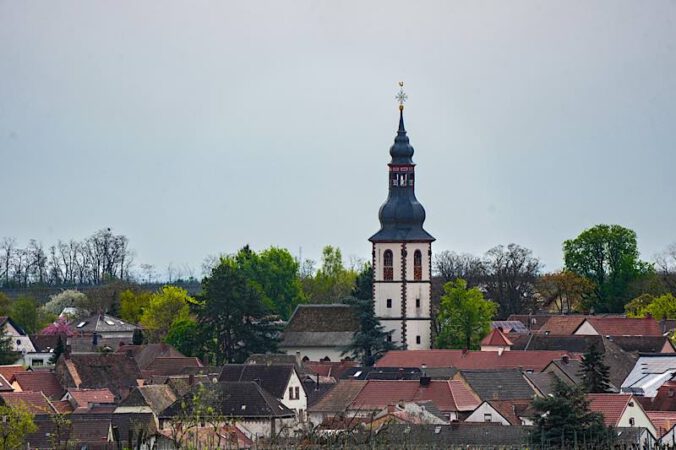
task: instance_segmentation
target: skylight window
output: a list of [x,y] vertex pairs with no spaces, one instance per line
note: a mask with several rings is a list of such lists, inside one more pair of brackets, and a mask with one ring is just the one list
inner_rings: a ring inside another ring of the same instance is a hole
[[241,406],[241,410],[245,410],[246,409],[246,405],[244,404],[242,405]]
[[113,326],[116,324],[111,320],[107,319],[106,318],[105,323],[111,326]]
[[86,321],[83,321],[81,322],[75,327],[80,328],[81,328],[85,326],[86,325]]

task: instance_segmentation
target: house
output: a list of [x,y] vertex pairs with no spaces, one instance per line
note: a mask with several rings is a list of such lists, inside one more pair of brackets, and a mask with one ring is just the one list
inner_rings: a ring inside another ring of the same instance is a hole
[[113,353],[83,353],[79,354],[65,354],[56,362],[55,373],[61,385],[66,388],[89,389],[100,389],[107,388],[114,394],[117,401],[123,400],[131,391],[141,383],[142,376],[134,358],[125,354]]
[[32,367],[36,368],[46,366],[52,366],[54,365],[50,362],[54,351],[57,347],[60,338],[64,349],[66,345],[68,337],[65,335],[31,335],[30,338],[33,344],[35,351],[31,353],[26,353],[23,358],[24,364],[28,367]]
[[448,425],[427,425],[411,426],[407,424],[391,424],[378,431],[372,442],[373,448],[443,448],[454,449],[463,448],[520,449],[528,447],[529,428],[516,426],[504,427],[497,423],[476,423],[461,422]]
[[334,304],[318,305],[302,304],[297,306],[284,330],[279,347],[280,351],[293,355],[298,355],[300,359],[305,360],[317,361],[321,360],[338,361],[345,358],[343,352],[351,342],[355,332],[359,330],[359,322],[354,308],[344,304]]
[[508,334],[529,334],[530,332],[529,328],[524,325],[521,321],[515,320],[505,320],[501,321],[491,321],[491,329],[500,329],[503,333]]
[[630,394],[588,394],[589,406],[590,410],[594,412],[598,412],[603,415],[606,426],[619,427],[637,427],[646,428],[653,436],[657,436],[657,431],[648,416],[634,396]]
[[511,340],[498,328],[494,328],[481,342],[481,351],[495,351],[501,354],[504,351],[510,351],[513,344]]
[[183,356],[177,357],[161,357],[157,357],[141,371],[145,379],[154,376],[163,376],[178,375],[182,374],[184,369],[189,368],[200,368],[203,366],[199,359],[195,357],[187,357]]
[[[656,430],[656,438],[661,439],[666,436],[668,438],[661,444],[674,444],[673,439],[675,437],[674,430],[676,427],[676,411],[645,411]],[[672,442],[668,442],[669,437],[672,437]]]
[[15,392],[20,392],[24,391],[33,392],[42,392],[48,398],[55,401],[61,399],[66,392],[56,376],[53,372],[37,371],[16,372],[10,381]]
[[537,334],[562,336],[567,335],[573,335],[575,332],[585,320],[589,316],[579,315],[554,315],[547,318],[540,328],[537,330]]
[[448,381],[434,380],[424,377],[417,381],[401,380],[394,381],[376,380],[368,380],[348,408],[348,414],[363,417],[371,417],[389,405],[393,405],[402,402],[413,402],[428,401],[434,403],[447,421],[457,420],[462,416],[468,414],[476,408],[481,402],[462,382],[452,380]]
[[552,395],[554,391],[554,383],[557,378],[553,373],[547,372],[535,372],[533,373],[523,373],[524,377],[538,395],[544,397]]
[[158,343],[154,344],[130,345],[126,344],[118,347],[116,351],[117,353],[126,354],[134,358],[138,366],[141,370],[145,370],[157,357],[183,357],[185,356],[169,344],[163,343]]
[[80,336],[91,336],[95,334],[100,338],[114,340],[131,344],[134,331],[140,328],[138,326],[128,323],[116,317],[106,314],[95,314],[82,319],[77,320],[72,323],[72,328],[75,333]]
[[434,404],[434,403],[427,401],[421,402],[400,402],[396,404],[387,406],[373,417],[373,420],[364,423],[364,427],[370,429],[377,430],[384,426],[388,426],[394,423],[416,425],[421,425],[425,424],[432,425],[445,425],[450,424]]
[[138,386],[130,393],[128,397],[121,402],[115,412],[116,414],[125,413],[150,413],[157,417],[167,408],[173,404],[177,399],[176,394],[167,383],[166,384],[150,385]]
[[[258,383],[251,381],[241,382],[223,382],[198,384],[189,392],[159,414],[160,432],[170,435],[175,441],[186,425],[180,423],[187,417],[193,416],[195,407],[203,408],[207,406],[213,408],[216,420],[225,419],[226,423],[236,421],[240,429],[251,439],[275,436],[279,434],[290,434],[296,423],[294,411],[290,410],[278,400],[264,390]],[[207,415],[204,426],[222,425],[225,423],[209,424]],[[197,433],[202,425],[197,427]],[[194,402],[199,399],[198,404]]]
[[55,408],[47,397],[41,392],[23,391],[25,392],[0,392],[0,400],[3,404],[12,408],[18,407],[22,407],[32,414],[36,415],[47,414],[52,414],[56,412]]
[[326,420],[346,416],[348,409],[357,396],[366,385],[368,381],[362,380],[343,380],[336,384],[317,402],[308,408],[308,414],[309,420],[312,424],[317,425],[322,423]]
[[666,354],[653,354],[651,355],[641,355],[621,386],[621,391],[647,397],[655,397],[660,386],[673,378],[676,373],[676,355]]
[[528,426],[533,425],[533,412],[530,407],[531,400],[521,399],[519,400],[492,400],[482,402],[465,420],[465,422],[472,423],[498,423],[504,426]]
[[35,348],[32,343],[29,337],[23,329],[9,317],[5,316],[0,316],[0,327],[2,327],[4,337],[9,335],[12,346],[12,349],[20,354],[33,353],[35,352]]
[[79,412],[90,409],[92,405],[116,405],[115,397],[111,391],[107,388],[101,389],[77,389],[71,388],[66,392],[61,400],[69,402],[69,403],[74,410]]
[[[429,375],[420,368],[412,367],[414,368],[376,367],[362,367],[358,366],[349,369],[341,374],[341,379],[366,380],[418,380],[423,376],[427,376]],[[445,377],[447,381],[450,377]]]
[[662,336],[663,334],[657,321],[653,317],[641,318],[609,317],[587,317],[572,334],[581,335],[623,336]]
[[374,366],[379,367],[420,367],[424,365],[428,368],[446,368],[453,367],[459,369],[483,369],[490,368],[499,369],[516,368],[526,371],[538,372],[545,368],[551,361],[565,356],[571,359],[579,359],[581,355],[562,351],[524,351],[491,352],[459,350],[426,350],[404,351],[388,351]]
[[509,400],[524,399],[529,400],[536,396],[535,391],[524,377],[522,372],[518,369],[485,369],[481,370],[460,370],[453,379],[463,382],[481,401],[496,400]]
[[299,421],[305,421],[307,413],[307,396],[299,375],[294,365],[269,365],[247,364],[229,364],[224,366],[218,378],[219,382],[236,382],[251,381],[256,382],[288,408],[296,412]]
[[638,398],[645,410],[656,411],[676,411],[676,375],[657,389],[655,397],[638,397]]

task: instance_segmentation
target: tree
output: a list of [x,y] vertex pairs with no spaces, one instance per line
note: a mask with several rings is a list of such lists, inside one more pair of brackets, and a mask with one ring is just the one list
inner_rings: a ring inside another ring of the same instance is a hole
[[338,303],[342,299],[350,295],[354,287],[357,275],[355,271],[346,269],[343,263],[342,254],[339,248],[330,246],[325,246],[322,253],[322,265],[313,277],[307,277],[302,280],[303,289],[309,301],[313,303]]
[[603,355],[593,343],[588,350],[583,356],[581,369],[582,383],[585,388],[586,392],[593,393],[601,393],[610,392],[609,371],[609,367],[603,363]]
[[579,311],[584,300],[594,289],[593,283],[585,277],[564,270],[557,272],[546,274],[539,279],[537,283],[537,288],[543,299],[543,306],[552,307],[560,314],[569,313],[575,311]]
[[613,438],[613,434],[610,429],[605,427],[602,414],[589,411],[589,404],[582,386],[569,386],[554,376],[553,394],[549,396],[537,398],[531,403],[535,411],[536,423],[530,437],[532,444],[536,448],[568,449],[573,448],[609,448]]
[[624,310],[624,305],[631,297],[628,289],[631,284],[642,277],[653,272],[652,266],[640,260],[637,244],[636,233],[632,230],[616,225],[597,225],[584,231],[574,239],[566,240],[563,245],[565,269],[591,280],[595,287],[589,298],[586,306],[596,312],[620,312]]
[[396,348],[394,344],[387,339],[389,333],[384,330],[384,328],[376,317],[374,312],[373,301],[369,299],[360,299],[353,297],[347,297],[343,302],[354,307],[360,324],[359,329],[354,335],[350,344],[343,350],[342,355],[349,355],[353,358],[360,361],[363,366],[372,366],[385,352]]
[[263,297],[263,301],[273,313],[278,314],[282,319],[287,320],[297,305],[306,301],[299,276],[299,263],[290,253],[287,249],[271,247],[259,253],[252,250],[249,246],[245,246],[233,257],[238,266],[249,280],[259,287]]
[[536,309],[535,292],[535,285],[541,266],[539,259],[533,256],[531,250],[515,244],[510,244],[506,247],[501,245],[493,248],[486,253],[484,264],[486,272],[485,279],[485,290],[488,297],[499,305],[499,318],[505,318],[512,314],[521,314],[532,312]]
[[649,315],[657,320],[668,319],[676,319],[676,297],[669,293],[656,297],[649,294],[644,294],[634,299],[624,307],[629,317],[643,318]]
[[0,293],[0,316],[6,316],[10,315],[11,309],[11,302],[9,297],[5,294],[1,292]]
[[144,341],[143,331],[139,328],[135,328],[133,332],[132,339],[132,345],[142,345]]
[[64,317],[58,317],[54,322],[50,324],[41,331],[40,334],[47,335],[62,335],[68,337],[72,336],[75,334],[68,323],[68,319]]
[[32,298],[24,296],[20,296],[14,303],[12,306],[11,316],[16,323],[23,328],[26,333],[31,334],[35,333],[38,329],[38,314],[36,301]]
[[352,293],[352,296],[358,299],[372,301],[373,293],[373,268],[371,263],[366,263],[362,266],[362,270],[357,275]]
[[54,349],[52,355],[49,360],[49,364],[55,365],[58,360],[59,356],[65,352],[65,345],[61,337],[61,335],[58,336],[57,344]]
[[196,309],[199,326],[203,333],[203,342],[217,365],[227,362],[243,362],[250,354],[276,352],[279,328],[271,319],[268,310],[262,300],[262,294],[258,286],[248,280],[233,258],[222,258],[220,262],[202,282],[203,293],[200,297],[200,304]]
[[486,269],[484,263],[481,258],[470,254],[458,254],[454,252],[447,251],[443,251],[435,256],[433,265],[435,274],[441,278],[444,283],[460,278],[465,280],[469,288],[478,286],[484,277]]
[[437,319],[439,329],[436,342],[437,348],[478,349],[482,338],[490,332],[490,323],[497,310],[497,306],[494,302],[484,299],[482,292],[477,288],[467,289],[467,283],[461,278],[443,285],[445,294],[441,297],[440,310]]
[[50,296],[50,300],[42,307],[47,311],[53,314],[58,315],[62,313],[64,309],[68,307],[79,308],[84,308],[88,302],[87,296],[83,293],[79,291],[71,289],[69,289]]
[[2,335],[0,338],[0,365],[7,365],[14,364],[20,357],[19,353],[14,350],[11,336],[7,335]]
[[153,294],[149,304],[144,310],[140,320],[140,322],[146,331],[151,342],[158,342],[163,341],[171,325],[175,320],[187,318],[189,314],[189,305],[195,303],[195,300],[189,296],[186,290],[175,286],[163,286],[159,291]]
[[190,356],[203,357],[203,352],[201,335],[199,326],[195,320],[191,318],[182,318],[173,322],[164,341],[171,345],[184,355]]
[[2,419],[0,422],[0,450],[6,450],[24,448],[25,436],[36,431],[37,427],[33,420],[34,416],[25,407],[19,406],[0,406],[0,416]]
[[144,311],[151,302],[154,293],[147,291],[135,291],[131,289],[126,289],[120,295],[120,318],[130,323],[138,324],[140,321]]

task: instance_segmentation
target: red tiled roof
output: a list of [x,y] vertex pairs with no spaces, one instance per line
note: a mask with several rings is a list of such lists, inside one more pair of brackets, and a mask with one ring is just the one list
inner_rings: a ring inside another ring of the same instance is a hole
[[659,438],[672,429],[676,424],[676,411],[645,411],[650,420],[653,424],[658,433],[657,438]]
[[561,335],[572,335],[584,321],[587,316],[581,315],[572,315],[570,316],[551,316],[538,330],[538,334]]
[[617,426],[618,423],[628,403],[632,397],[632,394],[607,394],[588,394],[587,398],[590,402],[590,411],[599,412],[603,414],[605,423],[608,426]]
[[338,383],[322,397],[319,401],[308,409],[312,411],[323,412],[334,412],[336,413],[344,411],[358,395],[368,382],[361,380],[343,380]]
[[491,331],[481,342],[481,346],[509,346],[513,345],[512,341],[505,336],[500,330],[496,328]]
[[42,392],[49,398],[53,400],[60,400],[64,393],[64,389],[59,382],[57,376],[52,372],[41,372],[21,372],[14,374],[13,382],[16,381],[20,387],[22,391]]
[[7,406],[14,407],[25,406],[27,410],[33,414],[49,414],[55,412],[54,408],[42,392],[33,392],[26,391],[22,392],[8,392],[0,393],[0,397]]
[[456,380],[449,380],[449,386],[450,390],[459,411],[471,411],[475,409],[480,402],[480,400],[462,381]]
[[359,366],[359,362],[353,361],[327,362],[317,362],[309,361],[303,363],[303,369],[308,372],[322,376],[336,378],[334,379],[339,379],[344,372],[350,368]]
[[[431,401],[442,411],[458,411],[459,408],[455,401],[449,381],[437,380],[431,380],[429,385],[423,387],[418,380],[398,380],[394,381],[384,380],[369,380],[353,402],[349,409],[381,409],[390,404],[402,402]],[[471,394],[462,394],[462,398],[465,403]],[[456,392],[463,386],[459,384],[454,387]],[[480,401],[476,400],[472,409],[479,405]],[[464,402],[463,406],[467,406]]]
[[156,357],[146,368],[143,373],[148,373],[154,375],[177,375],[181,374],[182,370],[187,367],[203,367],[198,357]]
[[57,412],[57,413],[62,414],[67,414],[72,413],[74,409],[70,403],[71,402],[63,400],[65,401],[51,401],[52,405]]
[[11,381],[15,373],[26,372],[26,370],[23,366],[19,365],[5,365],[0,367],[0,375],[4,377],[6,380]]
[[487,402],[497,411],[512,425],[518,426],[522,425],[520,417],[529,409],[531,402],[530,400],[522,400],[519,399],[515,400],[491,400]]
[[607,336],[663,336],[658,322],[653,318],[630,318],[608,317],[597,318],[595,317],[588,317],[587,321],[600,335]]
[[526,370],[542,371],[551,361],[567,356],[572,359],[579,359],[580,355],[564,351],[506,351],[501,353],[489,351],[437,350],[411,350],[407,351],[389,351],[376,363],[376,367],[420,367],[424,364],[430,368],[445,368],[452,367],[460,369],[480,369],[519,368]]
[[94,403],[101,404],[115,404],[115,399],[114,394],[109,389],[105,388],[103,389],[69,389],[68,391],[74,402],[77,407],[86,407],[90,404]]

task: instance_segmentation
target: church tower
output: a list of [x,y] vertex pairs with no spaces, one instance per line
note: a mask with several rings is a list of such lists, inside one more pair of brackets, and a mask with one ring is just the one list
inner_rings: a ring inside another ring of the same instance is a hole
[[409,350],[432,348],[431,297],[431,244],[435,239],[423,229],[425,210],[415,197],[415,165],[412,160],[414,149],[410,144],[404,125],[403,111],[406,95],[401,89],[398,95],[400,115],[397,135],[390,149],[391,160],[389,164],[388,183],[389,191],[387,199],[379,210],[380,230],[369,239],[372,244],[372,262],[374,270],[373,296],[375,313],[386,331],[392,331],[391,340]]

